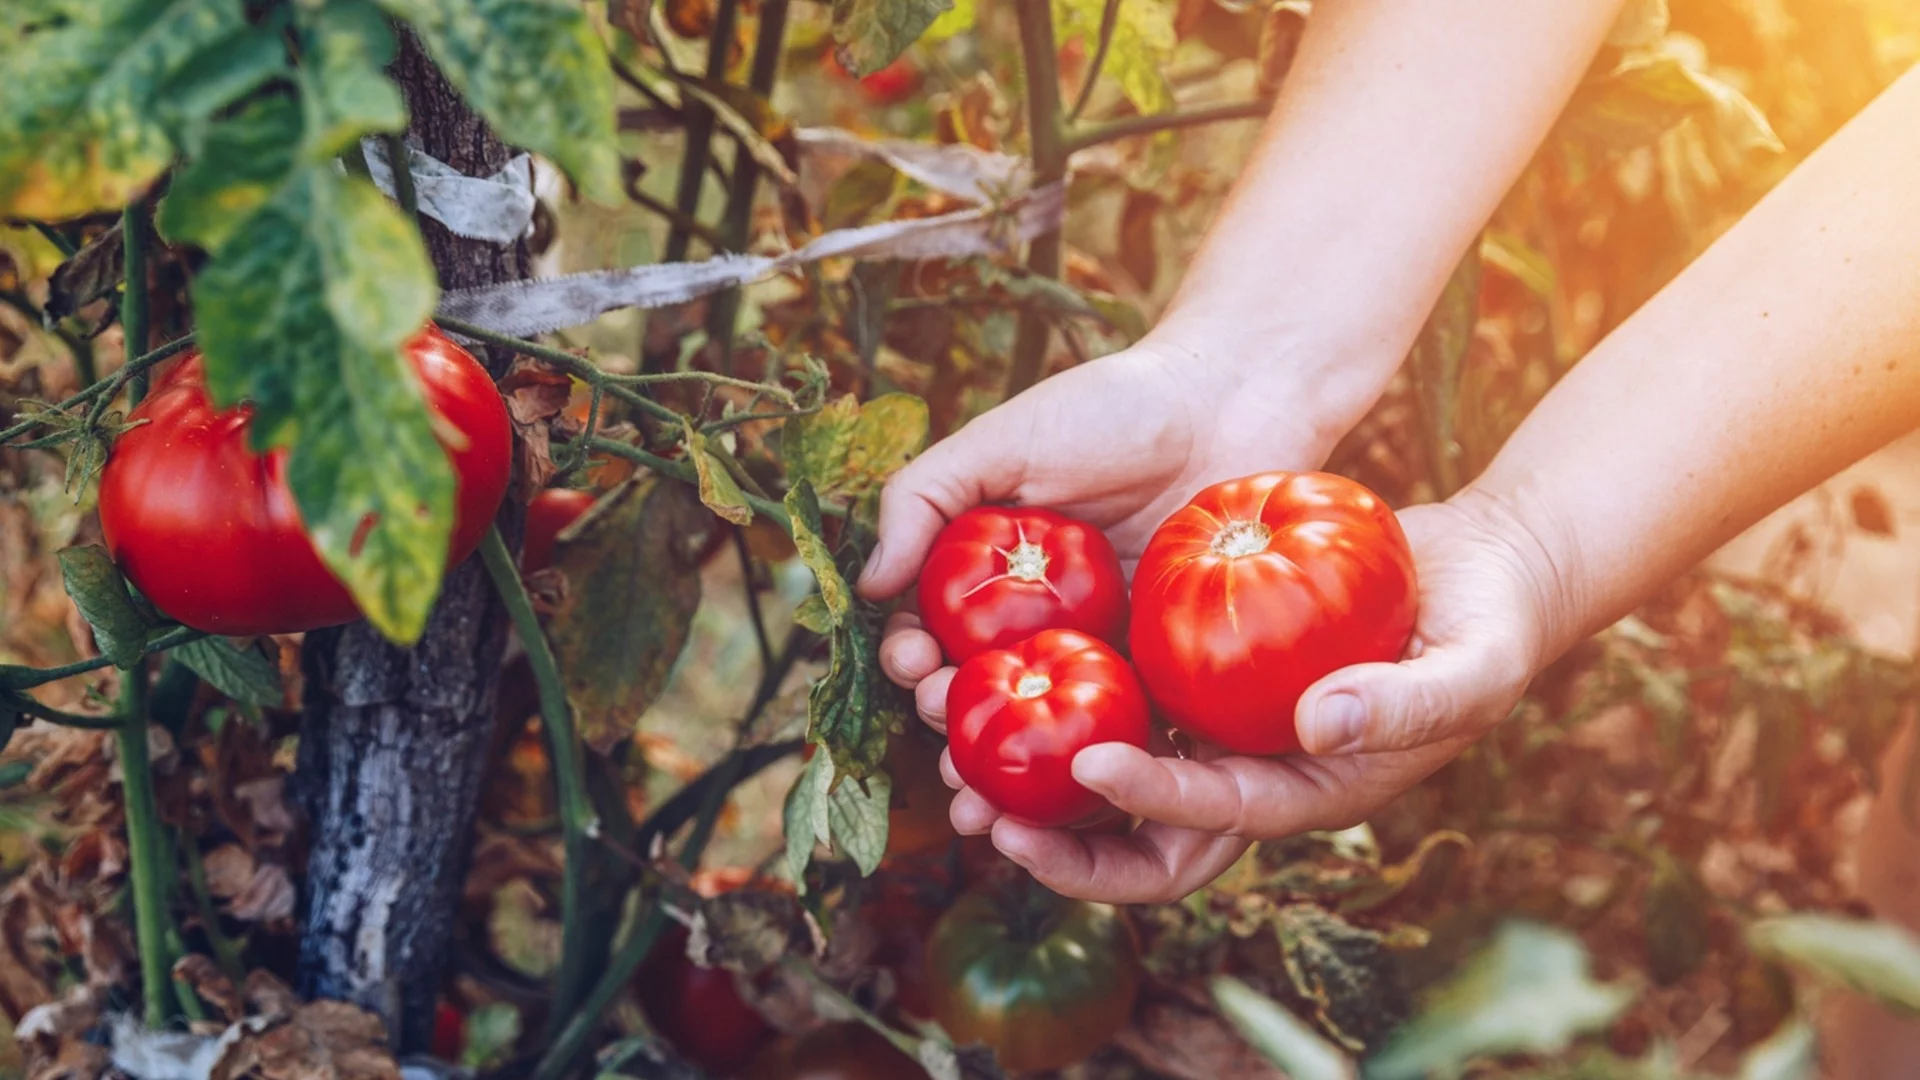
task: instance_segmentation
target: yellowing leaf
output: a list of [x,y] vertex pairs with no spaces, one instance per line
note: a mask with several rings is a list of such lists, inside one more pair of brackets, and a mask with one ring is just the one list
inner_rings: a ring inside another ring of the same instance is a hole
[[[1125,97],[1143,114],[1171,110],[1175,100],[1164,73],[1172,59],[1177,40],[1174,28],[1175,5],[1161,0],[1127,0],[1121,4],[1102,74],[1117,80]],[[1078,37],[1084,42],[1090,55],[1096,46],[1107,0],[1053,0],[1053,14],[1058,38],[1063,42]]]
[[752,521],[752,511],[741,488],[702,434],[690,423],[685,423],[687,455],[696,468],[699,495],[702,502],[722,518],[736,525],[746,525]]
[[890,64],[927,31],[941,15],[953,6],[955,0],[834,0],[832,8],[833,38],[838,45],[837,56],[843,66],[856,75],[867,75]]
[[924,446],[930,423],[926,403],[909,394],[886,394],[862,404],[849,394],[827,404],[819,413],[789,420],[782,431],[782,451],[790,481],[807,480],[821,497],[851,496],[856,498],[877,487]]

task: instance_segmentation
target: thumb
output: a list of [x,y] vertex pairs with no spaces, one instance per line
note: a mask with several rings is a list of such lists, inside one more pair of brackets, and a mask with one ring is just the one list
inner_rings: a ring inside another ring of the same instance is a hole
[[948,521],[980,503],[1009,495],[1019,478],[1020,468],[1008,455],[1007,442],[989,435],[991,412],[936,445],[891,477],[882,490],[878,522],[878,541],[857,583],[857,591],[868,600],[884,600],[900,594],[913,582],[936,536]]
[[1310,687],[1296,707],[1296,727],[1304,748],[1316,755],[1367,753],[1409,750],[1460,737],[1476,737],[1505,717],[1525,688],[1530,673],[1504,650],[1493,648],[1432,648],[1415,658],[1396,663],[1362,664],[1336,671]]

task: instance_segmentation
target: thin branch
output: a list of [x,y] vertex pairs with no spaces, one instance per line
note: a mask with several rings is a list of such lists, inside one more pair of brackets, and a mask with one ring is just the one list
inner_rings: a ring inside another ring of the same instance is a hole
[[[1027,124],[1036,188],[1064,180],[1072,150],[1066,141],[1059,89],[1057,54],[1049,0],[1015,0],[1028,110]],[[1029,305],[1019,313],[1006,390],[1008,398],[1033,385],[1040,376],[1051,334],[1051,324],[1042,312]],[[1026,268],[1039,278],[1058,279],[1062,266],[1062,239],[1057,229],[1034,238],[1029,245]]]
[[743,590],[752,627],[761,658],[763,677],[775,667],[776,658],[767,629],[754,573],[755,567],[744,529],[733,526],[731,538],[739,560],[743,581]]
[[[712,140],[715,133],[716,116],[710,107],[690,95],[682,104],[686,135],[675,202],[679,211],[689,219],[697,216],[702,190],[712,154]],[[709,35],[705,76],[715,84],[724,82],[729,54],[734,42],[740,0],[719,0]],[[666,262],[680,262],[686,259],[691,239],[690,230],[676,226],[670,230],[664,253]]]
[[[189,334],[155,350],[124,366],[112,375],[89,386],[54,407],[54,411],[63,411],[107,396],[108,400],[128,378],[190,347],[194,341],[194,334]],[[42,425],[40,419],[27,419],[0,431],[0,447],[16,437]],[[99,411],[104,412],[104,405]]]
[[1246,102],[1129,117],[1081,129],[1068,135],[1066,141],[1068,153],[1072,153],[1117,140],[1220,122],[1263,118],[1270,112],[1273,104],[1270,99],[1257,99]]
[[[691,484],[699,484],[698,471],[691,462],[664,458],[627,443],[598,436],[586,439],[588,450],[610,454],[645,466],[655,471]],[[780,502],[742,491],[743,499],[751,509],[772,519],[785,530],[791,532],[791,524],[784,506]],[[844,508],[822,503],[822,513],[835,516],[845,516]]]
[[1095,52],[1092,57],[1082,85],[1066,117],[1066,122],[1070,124],[1077,120],[1089,102],[1109,52],[1117,25],[1122,0],[1107,0],[1103,11]]
[[416,220],[418,215],[418,199],[403,133],[391,132],[382,136],[394,178],[395,194],[396,201],[409,220]]
[[[65,678],[109,667],[111,662],[104,657],[95,657],[55,667],[39,669],[11,667],[4,668],[7,689],[25,690]],[[178,625],[148,642],[146,655],[152,655],[210,636],[205,632]],[[32,673],[32,678],[24,678],[25,673]],[[70,723],[66,719],[53,722]],[[76,723],[72,726],[92,726]]]
[[[147,218],[144,203],[137,199],[124,208],[122,223],[123,273],[123,296],[120,314],[128,366],[146,348],[149,329],[149,300],[147,294]],[[131,401],[136,404],[144,397],[148,381],[143,371],[129,377],[128,388]]]

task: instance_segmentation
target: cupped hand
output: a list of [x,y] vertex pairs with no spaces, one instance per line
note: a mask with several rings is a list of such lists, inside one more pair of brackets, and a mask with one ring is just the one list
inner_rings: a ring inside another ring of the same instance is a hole
[[[1550,658],[1548,632],[1562,580],[1532,535],[1498,504],[1469,490],[1449,503],[1411,508],[1400,516],[1415,554],[1421,589],[1420,614],[1405,660],[1357,666],[1334,672],[1309,689],[1299,704],[1296,723],[1308,753],[1273,759],[1232,756],[1202,746],[1192,759],[1158,756],[1118,743],[1090,747],[1074,760],[1075,778],[1145,824],[1124,837],[1030,828],[1001,817],[976,794],[961,787],[950,811],[955,827],[965,833],[991,832],[996,847],[1058,893],[1109,902],[1169,902],[1200,888],[1230,866],[1253,840],[1354,825],[1440,767],[1509,713],[1537,668]],[[943,694],[921,690],[919,700],[937,722]],[[948,784],[960,788],[958,777],[946,766]]]

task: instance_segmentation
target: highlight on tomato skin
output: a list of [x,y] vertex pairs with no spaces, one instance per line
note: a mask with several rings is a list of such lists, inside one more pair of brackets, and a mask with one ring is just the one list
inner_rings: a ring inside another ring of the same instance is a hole
[[1045,508],[985,506],[969,510],[948,523],[933,543],[918,580],[917,599],[921,620],[951,663],[960,664],[987,650],[1007,648],[1045,629],[1079,630],[1118,647],[1123,641],[1128,617],[1126,576],[1110,540],[1096,527]]
[[598,493],[581,489],[547,488],[538,492],[528,505],[520,562],[522,573],[529,575],[552,566],[558,534],[585,513],[598,498]]
[[1345,666],[1400,659],[1413,632],[1418,594],[1413,556],[1396,517],[1380,497],[1354,481],[1333,474],[1272,472],[1224,482],[1203,490],[1155,531],[1136,569],[1132,595],[1131,656],[1152,702],[1175,728],[1239,754],[1278,755],[1300,750],[1294,715],[1300,697],[1315,681]]
[[1047,630],[1009,649],[982,653],[961,666],[948,689],[948,737],[953,766],[964,782],[1010,819],[1039,827],[1063,827],[1097,820],[1110,805],[1080,784],[1071,775],[1071,761],[1080,750],[1099,743],[1120,742],[1145,748],[1151,732],[1150,712],[1144,691],[1130,666],[1114,649],[1091,635],[1072,630]]
[[[349,622],[361,615],[348,590],[325,566],[307,536],[287,480],[287,450],[256,454],[247,445],[252,412],[248,406],[216,411],[207,390],[203,358],[196,350],[183,355],[128,418],[137,424],[118,437],[100,478],[99,513],[107,551],[128,579],[165,614],[194,629],[233,635],[298,632]],[[430,322],[403,347],[455,477],[455,513],[449,541],[448,567],[459,564],[479,546],[505,495],[511,468],[512,431],[504,402],[485,367]]]

